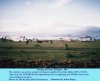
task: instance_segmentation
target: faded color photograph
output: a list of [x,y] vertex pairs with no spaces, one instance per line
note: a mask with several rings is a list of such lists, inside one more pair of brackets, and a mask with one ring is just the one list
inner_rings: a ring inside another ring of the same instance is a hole
[[0,0],[0,68],[100,68],[100,0]]

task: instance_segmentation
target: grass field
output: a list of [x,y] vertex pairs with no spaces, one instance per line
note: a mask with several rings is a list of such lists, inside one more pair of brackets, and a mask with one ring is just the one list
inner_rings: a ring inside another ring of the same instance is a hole
[[[53,41],[53,44],[52,44],[48,42],[38,43],[34,41],[27,44],[26,42],[16,42],[12,41],[11,43],[10,41],[2,42],[0,39],[0,67],[31,67],[100,67],[100,41],[86,42],[78,42],[80,41],[75,42],[71,42]],[[71,62],[75,62],[74,64]],[[67,48],[66,46],[67,43]],[[85,65],[86,64],[88,65]],[[13,65],[15,66],[12,66]]]
[[[82,60],[86,61],[93,58],[100,59],[100,41],[88,42],[68,42],[54,41],[53,44],[51,44],[47,42],[43,43],[31,42],[27,44],[24,42],[4,42],[0,41],[0,59],[9,59],[7,58],[17,60],[23,59],[26,60],[37,60],[35,61],[47,60],[62,61],[68,59],[74,60],[78,60],[82,61]],[[68,49],[65,49],[65,44],[69,45],[68,46]]]

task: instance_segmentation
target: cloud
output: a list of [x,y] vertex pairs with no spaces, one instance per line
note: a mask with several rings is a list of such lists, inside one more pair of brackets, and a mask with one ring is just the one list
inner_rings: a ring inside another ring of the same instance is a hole
[[54,4],[57,6],[61,6],[65,4],[65,3],[69,3],[71,0],[59,0]]
[[99,18],[100,20],[100,15],[93,14],[89,14],[86,16],[94,17],[95,18]]
[[31,2],[29,1],[27,1],[23,4],[27,5],[31,5]]
[[91,11],[90,13],[88,8],[84,8],[80,6],[73,6],[73,4],[69,5],[70,3],[71,2],[75,0],[25,0],[25,1],[23,0],[23,5],[14,5],[16,6],[11,5],[10,9],[8,5],[9,10],[7,9],[3,9],[3,11],[0,11],[4,14],[1,14],[2,18],[0,18],[0,26],[3,28],[0,28],[0,31],[17,32],[26,32],[31,33],[29,32],[38,33],[36,34],[44,33],[41,35],[45,35],[60,34],[65,34],[76,33],[78,31],[83,31],[83,26],[96,26],[100,27],[100,20],[99,15],[86,15],[91,13],[93,14]]
[[64,6],[66,5],[64,4],[67,4],[71,2],[72,1],[74,0],[53,0],[55,1],[51,3],[48,5],[52,8],[58,8]]

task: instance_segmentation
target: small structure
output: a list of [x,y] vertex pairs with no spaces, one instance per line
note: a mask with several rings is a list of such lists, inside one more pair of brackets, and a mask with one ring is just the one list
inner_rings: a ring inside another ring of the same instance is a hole
[[80,37],[80,41],[94,41],[95,39],[90,36],[82,36],[84,37]]

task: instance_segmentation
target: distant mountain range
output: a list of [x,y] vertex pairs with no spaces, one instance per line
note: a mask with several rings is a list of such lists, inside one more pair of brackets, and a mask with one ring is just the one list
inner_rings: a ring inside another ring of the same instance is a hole
[[[78,31],[74,33],[69,33],[69,35],[66,35],[66,33],[64,34],[59,35],[65,37],[71,35],[73,37],[78,37],[85,36],[86,35],[91,36],[96,39],[100,39],[100,27],[90,26],[89,27],[83,28],[82,27],[82,31]],[[58,34],[57,36],[59,36]]]
[[[72,33],[67,33],[67,29],[64,31],[64,33],[62,32],[58,34],[53,34],[39,33],[35,34],[34,32],[32,33],[28,33],[22,32],[24,33],[20,32],[16,32],[18,33],[14,32],[0,32],[0,37],[7,36],[5,35],[10,36],[24,36],[33,38],[36,37],[68,37],[69,35],[73,37],[79,37],[87,35],[92,37],[96,39],[100,39],[100,27],[90,26],[86,27],[85,28],[83,27],[81,31],[79,30],[76,31]],[[65,32],[65,31],[66,31],[66,32]]]
[[84,35],[89,35],[93,37],[98,39],[99,38],[100,40],[100,27],[87,27],[87,30],[84,31],[79,34]]

